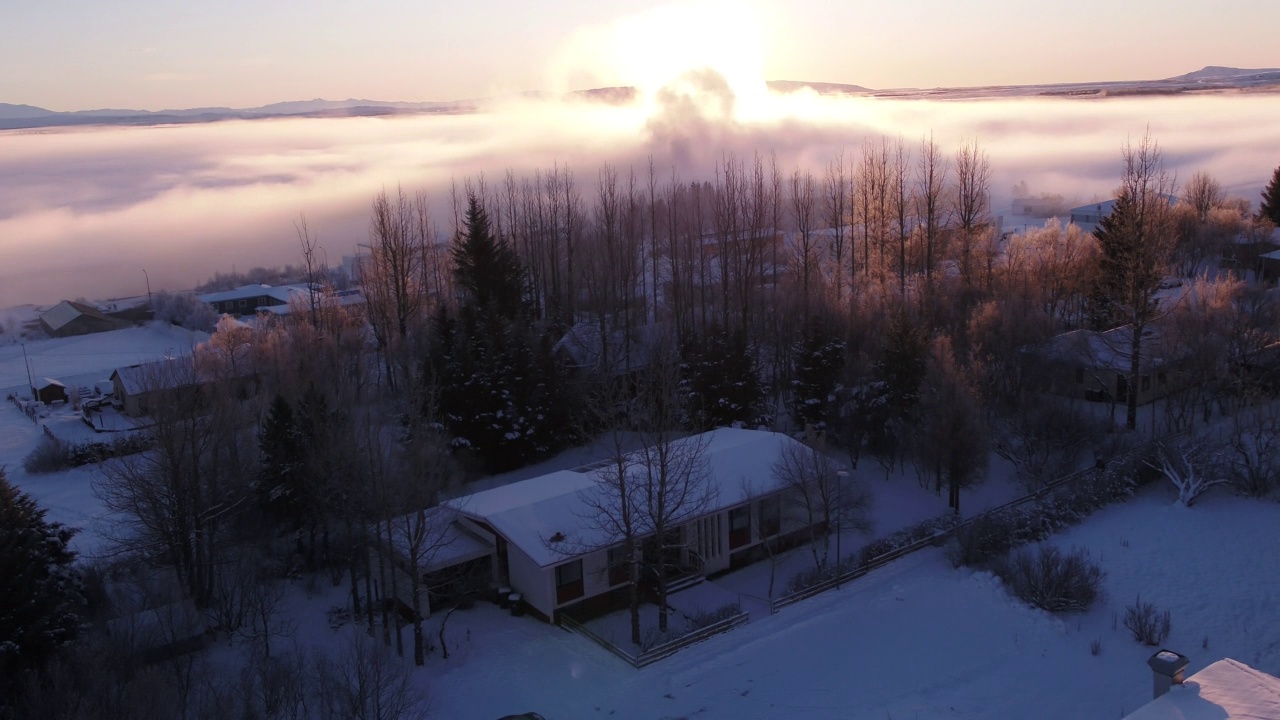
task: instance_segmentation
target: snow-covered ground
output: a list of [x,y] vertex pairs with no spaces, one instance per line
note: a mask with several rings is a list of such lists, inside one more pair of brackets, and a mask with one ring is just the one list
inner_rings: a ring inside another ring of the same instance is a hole
[[0,344],[0,396],[16,391],[28,392],[28,364],[31,377],[37,379],[47,377],[58,379],[68,387],[104,383],[113,369],[165,357],[190,354],[195,346],[209,338],[208,334],[186,330],[166,323],[152,322],[143,326],[67,338],[42,339],[25,343],[25,358],[23,345],[14,343]]
[[[427,693],[436,718],[490,718],[533,709],[548,718],[1119,718],[1151,699],[1151,673],[1144,661],[1153,651],[1133,641],[1122,623],[1124,608],[1137,595],[1172,611],[1173,631],[1165,645],[1191,657],[1190,674],[1223,657],[1232,657],[1268,673],[1280,674],[1280,615],[1274,611],[1280,580],[1274,555],[1280,548],[1280,504],[1212,493],[1191,509],[1175,506],[1168,488],[1154,485],[1129,503],[1104,509],[1084,524],[1051,540],[1062,547],[1086,546],[1106,572],[1106,599],[1087,614],[1056,617],[1031,609],[1012,599],[989,573],[952,569],[941,549],[919,552],[861,579],[684,650],[639,672],[585,639],[528,617],[512,618],[488,603],[454,614],[449,623],[450,661],[435,653],[415,676]],[[310,612],[299,607],[299,631],[322,643],[335,639],[318,605]],[[1093,640],[1101,641],[1100,655],[1090,654]]]

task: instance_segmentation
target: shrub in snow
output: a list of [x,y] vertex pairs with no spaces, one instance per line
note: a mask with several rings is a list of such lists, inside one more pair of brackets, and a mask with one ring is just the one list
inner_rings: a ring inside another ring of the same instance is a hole
[[154,294],[152,301],[153,315],[155,319],[184,327],[192,330],[211,331],[218,319],[218,314],[211,306],[202,302],[192,293],[172,293],[165,291],[160,291]]
[[1012,593],[1032,606],[1054,613],[1086,610],[1099,598],[1104,573],[1089,557],[1087,550],[1075,548],[1067,555],[1053,545],[1044,545],[1036,552],[1023,550],[997,565],[996,572]]
[[1158,468],[1163,474],[1179,491],[1178,503],[1190,507],[1199,496],[1212,487],[1229,482],[1229,477],[1215,474],[1220,465],[1216,457],[1208,457],[1200,441],[1191,441],[1182,447],[1171,447],[1159,444],[1157,455]]
[[792,595],[803,591],[851,571],[857,567],[853,558],[846,558],[844,562],[839,564],[829,564],[821,567],[809,566],[791,576],[786,584],[785,595]]
[[31,474],[51,473],[60,471],[71,467],[67,460],[64,444],[52,437],[46,435],[41,438],[34,449],[26,457],[23,462],[24,469]]
[[711,626],[719,622],[742,614],[740,603],[734,602],[722,606],[713,610],[697,612],[689,618],[689,628],[690,632]]
[[859,560],[859,566],[869,565],[878,558],[905,547],[946,532],[960,523],[960,518],[951,513],[926,520],[915,525],[874,541],[863,548]]
[[1014,545],[1017,533],[1018,514],[1009,512],[995,512],[981,515],[957,530],[954,535],[955,541],[947,552],[953,567],[982,567],[1007,555]]
[[1131,633],[1135,640],[1149,646],[1160,646],[1168,636],[1171,630],[1171,616],[1169,611],[1159,612],[1154,604],[1141,601],[1139,596],[1133,605],[1126,606],[1124,625]]

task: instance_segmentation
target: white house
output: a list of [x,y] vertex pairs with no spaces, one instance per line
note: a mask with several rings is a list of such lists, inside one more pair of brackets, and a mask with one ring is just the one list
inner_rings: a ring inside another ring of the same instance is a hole
[[[1110,215],[1115,208],[1118,199],[1110,199],[1070,209],[1070,222],[1077,225],[1086,232],[1092,233],[1098,228],[1104,218]],[[1179,202],[1176,195],[1165,195],[1166,199],[1171,206]]]
[[[1185,667],[1185,658],[1162,650],[1153,657],[1152,666],[1156,673],[1156,698],[1127,716],[1124,720],[1216,720],[1280,718],[1280,679],[1232,659],[1226,658],[1215,662],[1185,679],[1181,679],[1181,667]],[[1163,654],[1179,659],[1172,664],[1173,677],[1163,677],[1158,659]]]
[[[505,586],[521,594],[527,607],[543,618],[554,619],[559,611],[588,602],[605,603],[629,584],[629,568],[620,538],[592,522],[601,495],[598,487],[607,464],[598,463],[583,468],[559,471],[447,501],[442,508],[454,514],[449,531],[454,537],[416,570],[425,575],[446,571],[451,563],[469,563],[475,568],[479,559],[488,557],[488,580],[495,586]],[[811,518],[794,499],[801,492],[775,477],[772,467],[788,446],[800,446],[798,441],[780,433],[724,428],[672,442],[673,454],[701,445],[707,484],[715,499],[698,515],[688,517],[672,531],[665,544],[669,563],[688,577],[713,574],[752,560],[763,543],[796,536],[810,527]],[[645,471],[639,453],[629,456],[633,473]],[[654,543],[641,541],[646,552],[655,552]]]

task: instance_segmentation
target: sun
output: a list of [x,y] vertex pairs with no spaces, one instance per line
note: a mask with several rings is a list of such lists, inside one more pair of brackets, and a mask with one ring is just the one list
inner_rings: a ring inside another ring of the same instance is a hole
[[732,119],[747,120],[762,110],[768,92],[764,72],[764,47],[760,17],[752,3],[717,0],[700,0],[667,4],[615,20],[605,26],[578,30],[557,63],[559,71],[573,83],[592,82],[608,85],[628,85],[636,87],[642,98],[651,103],[661,92],[695,95],[725,87],[732,93]]

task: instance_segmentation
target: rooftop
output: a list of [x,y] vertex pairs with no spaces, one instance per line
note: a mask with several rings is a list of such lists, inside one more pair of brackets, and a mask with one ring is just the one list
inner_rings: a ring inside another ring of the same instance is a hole
[[1280,679],[1229,658],[1217,661],[1191,676],[1181,685],[1174,685],[1168,692],[1127,716],[1125,720],[1215,720],[1280,718]]

